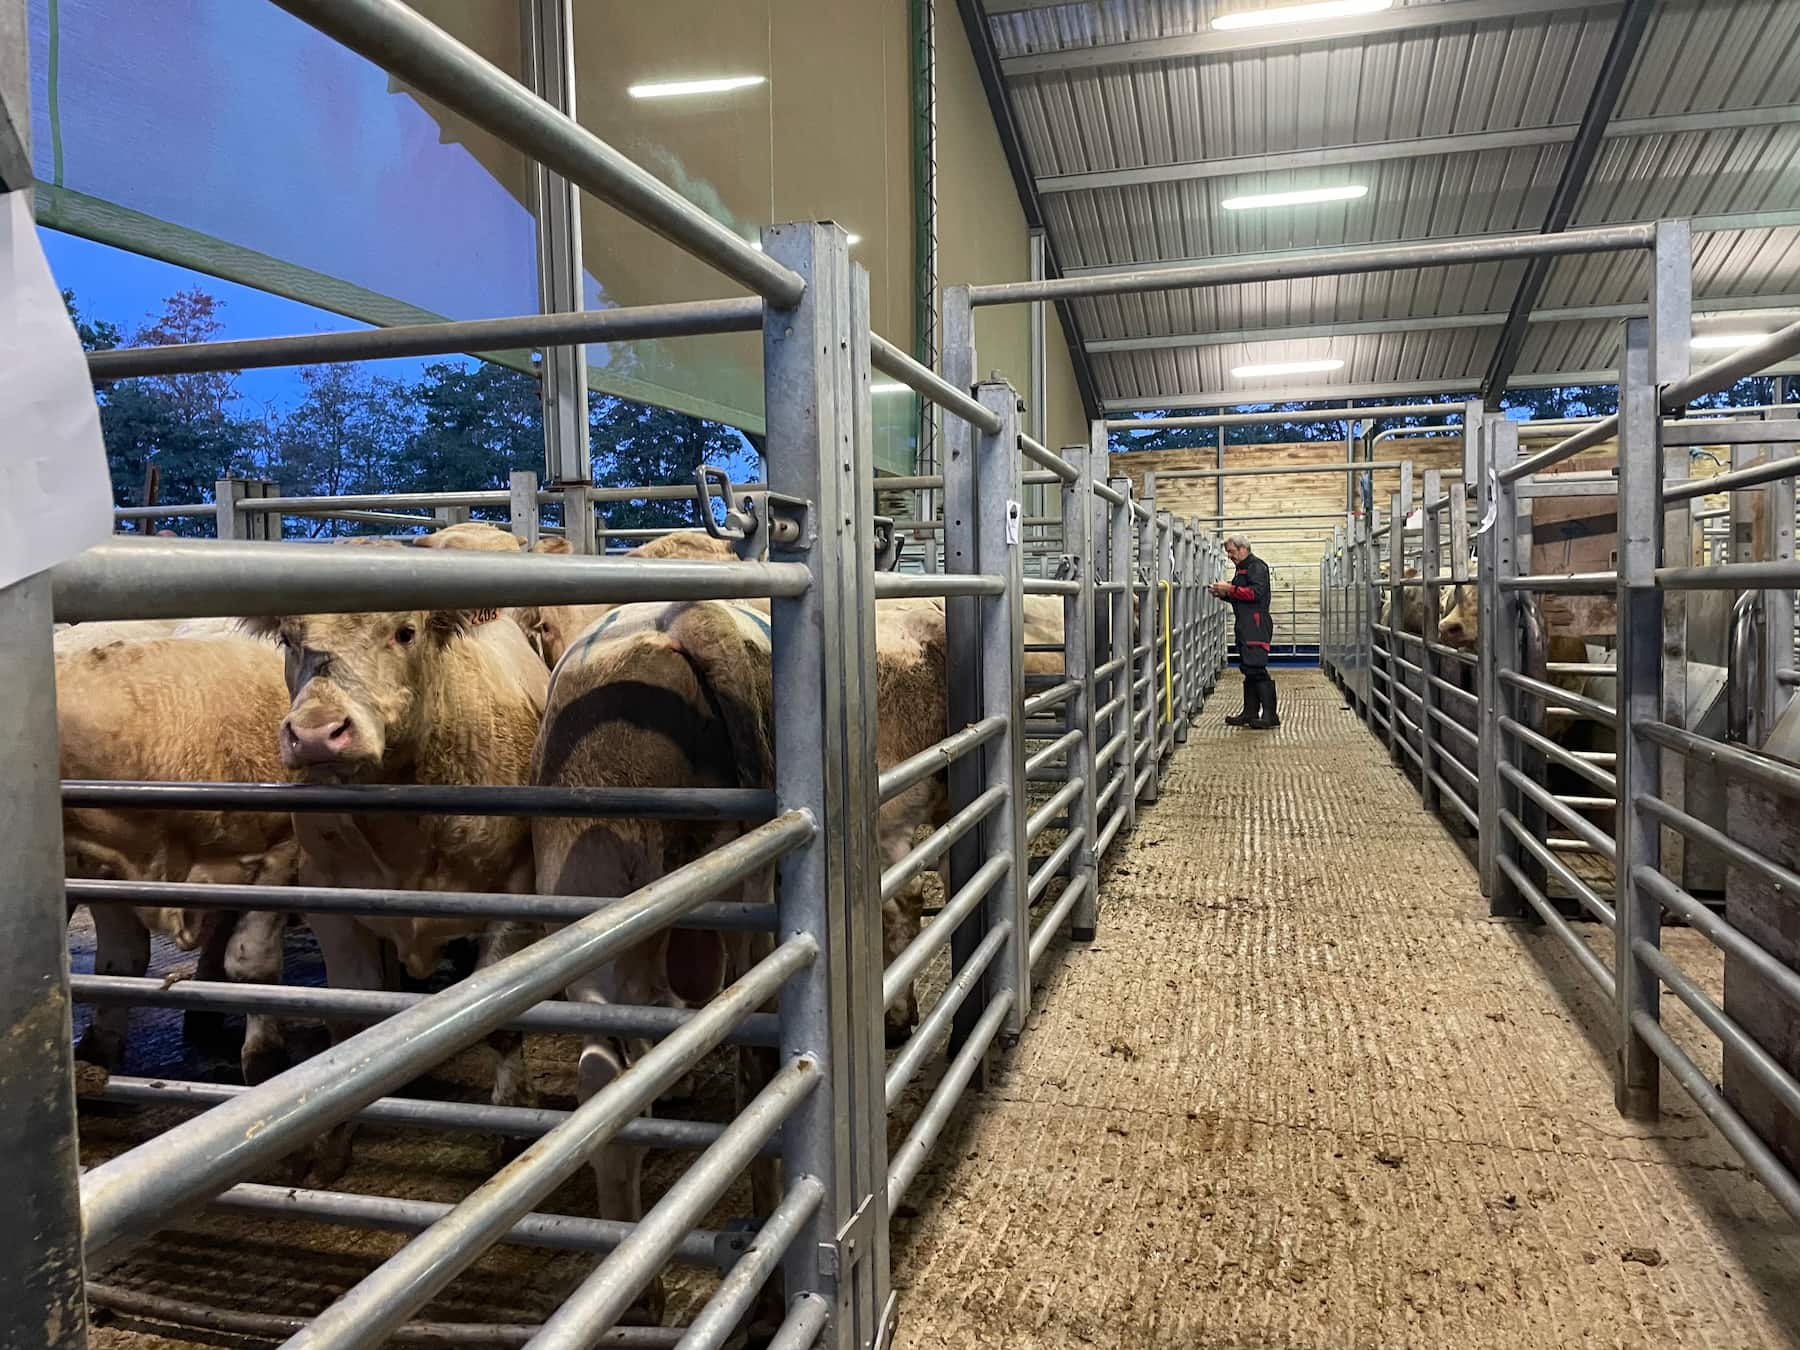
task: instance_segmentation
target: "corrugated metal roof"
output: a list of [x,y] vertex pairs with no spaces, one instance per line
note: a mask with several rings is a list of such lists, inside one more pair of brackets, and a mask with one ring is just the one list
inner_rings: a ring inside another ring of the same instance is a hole
[[[1058,255],[1068,271],[1541,229],[1622,7],[1571,0],[1403,0],[1361,29],[1318,40],[1275,29],[1224,41],[1210,26],[1217,15],[1264,7],[1268,0],[987,0],[990,26]],[[1576,210],[1575,225],[1692,217],[1696,223],[1695,294],[1704,300],[1800,294],[1800,0],[1663,0],[1653,17]],[[1076,307],[1104,398],[1135,402],[1254,391],[1228,374],[1233,365],[1329,357],[1346,363],[1331,375],[1282,378],[1291,389],[1460,379],[1478,385],[1525,269],[1490,265],[1080,301]],[[1642,301],[1648,260],[1633,254],[1562,260],[1552,269],[1518,367],[1519,381],[1607,368],[1617,357],[1618,316],[1556,313]],[[1354,183],[1370,189],[1356,202],[1262,211],[1225,211],[1221,202],[1236,194]],[[1133,347],[1145,340],[1186,336],[1202,343]]]

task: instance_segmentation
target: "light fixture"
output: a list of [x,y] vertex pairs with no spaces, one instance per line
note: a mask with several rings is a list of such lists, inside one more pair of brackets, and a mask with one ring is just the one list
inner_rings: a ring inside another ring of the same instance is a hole
[[1377,13],[1391,8],[1394,0],[1316,0],[1312,3],[1303,3],[1241,12],[1216,18],[1212,22],[1213,29],[1228,31],[1282,25],[1301,24]]
[[1360,199],[1368,193],[1367,185],[1346,185],[1335,187],[1327,187],[1233,197],[1224,200],[1220,205],[1226,210],[1244,210]]
[[854,246],[861,242],[861,236],[854,233],[847,233],[845,239],[847,246]]
[[1694,350],[1735,350],[1759,341],[1765,334],[1751,334],[1714,333],[1691,336],[1690,347]]
[[1233,377],[1246,378],[1266,377],[1335,371],[1342,368],[1346,362],[1340,359],[1321,359],[1240,366],[1232,370]]
[[627,92],[634,99],[653,99],[723,93],[766,84],[766,76],[748,75],[694,80],[646,83],[629,86]]

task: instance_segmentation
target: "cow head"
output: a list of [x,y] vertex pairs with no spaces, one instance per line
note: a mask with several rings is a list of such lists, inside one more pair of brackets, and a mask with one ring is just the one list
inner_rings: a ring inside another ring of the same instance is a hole
[[1439,640],[1446,645],[1462,650],[1473,650],[1479,642],[1479,606],[1477,589],[1472,583],[1455,587],[1449,608],[1440,620],[1438,627]]

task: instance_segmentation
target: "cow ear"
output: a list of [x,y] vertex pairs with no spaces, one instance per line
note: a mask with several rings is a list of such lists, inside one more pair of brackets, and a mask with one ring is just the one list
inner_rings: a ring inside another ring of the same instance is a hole
[[563,536],[541,536],[531,551],[543,554],[558,554],[567,555],[572,554],[572,548],[568,540]]
[[240,630],[249,636],[272,640],[279,636],[284,619],[279,616],[256,616],[239,618],[237,624]]

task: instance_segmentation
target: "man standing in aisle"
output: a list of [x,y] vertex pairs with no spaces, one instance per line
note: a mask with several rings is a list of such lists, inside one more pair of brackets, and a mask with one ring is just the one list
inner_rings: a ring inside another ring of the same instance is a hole
[[1279,727],[1276,688],[1268,669],[1273,630],[1270,608],[1271,592],[1270,572],[1266,563],[1254,555],[1246,538],[1235,534],[1226,540],[1223,548],[1236,567],[1234,580],[1214,583],[1210,589],[1215,596],[1230,603],[1234,609],[1235,637],[1244,684],[1244,708],[1238,715],[1224,719],[1228,725],[1264,729]]

